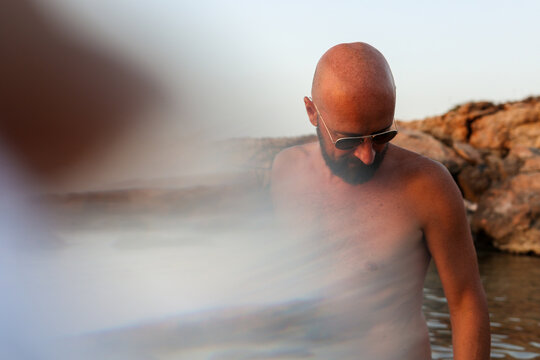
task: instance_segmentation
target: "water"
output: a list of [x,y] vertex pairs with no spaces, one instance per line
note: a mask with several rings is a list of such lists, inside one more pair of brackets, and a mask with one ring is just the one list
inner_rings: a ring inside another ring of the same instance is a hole
[[[150,359],[235,359],[353,359],[345,350],[356,341],[355,334],[342,334],[326,327],[328,314],[320,300],[319,270],[323,255],[303,244],[292,245],[286,239],[275,236],[267,207],[246,212],[246,208],[226,211],[215,202],[211,211],[135,211],[107,204],[87,206],[82,210],[62,215],[62,224],[54,230],[55,246],[39,256],[32,256],[26,263],[30,273],[40,273],[44,276],[31,275],[28,285],[38,293],[40,300],[34,306],[54,318],[54,330],[60,340],[56,348],[65,358]],[[483,250],[479,255],[480,272],[488,298],[492,335],[492,359],[540,359],[540,258],[511,255]],[[423,308],[430,334],[433,359],[452,359],[450,321],[447,304],[436,270],[432,263],[425,282]]]
[[[531,359],[540,358],[540,257],[519,256],[491,251],[479,251],[479,264],[482,281],[487,296],[492,336],[492,359]],[[451,347],[450,321],[447,303],[435,268],[432,263],[425,284],[425,291],[424,312],[429,326],[434,359],[450,359]]]

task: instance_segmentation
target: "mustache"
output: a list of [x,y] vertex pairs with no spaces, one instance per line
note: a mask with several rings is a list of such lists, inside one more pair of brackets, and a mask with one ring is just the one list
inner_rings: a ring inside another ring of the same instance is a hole
[[322,136],[319,127],[317,127],[317,134],[319,141],[322,155],[326,164],[332,172],[335,175],[339,177],[349,184],[355,185],[367,182],[374,176],[376,171],[379,167],[383,160],[388,147],[388,143],[381,152],[376,152],[374,162],[368,165],[365,164],[354,155],[341,158],[342,159],[332,159],[325,149],[326,142]]

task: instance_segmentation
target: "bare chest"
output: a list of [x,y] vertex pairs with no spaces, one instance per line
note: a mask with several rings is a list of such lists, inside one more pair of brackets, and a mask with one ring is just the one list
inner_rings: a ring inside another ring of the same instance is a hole
[[362,187],[322,185],[312,186],[307,181],[290,193],[290,197],[299,221],[295,223],[308,237],[324,244],[343,261],[362,262],[367,269],[380,268],[420,252],[424,256],[426,251],[422,237],[422,231],[412,210],[414,205],[407,201],[401,188],[388,183],[376,184]]

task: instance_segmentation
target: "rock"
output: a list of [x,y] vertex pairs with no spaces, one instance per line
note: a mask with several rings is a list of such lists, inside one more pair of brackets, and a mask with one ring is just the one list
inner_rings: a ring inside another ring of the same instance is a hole
[[522,163],[519,171],[523,173],[530,172],[540,171],[540,148],[534,148],[521,145],[515,145],[510,151],[509,156],[513,156],[519,159]]
[[462,142],[466,142],[468,136],[467,121],[467,117],[459,114],[451,114],[429,118],[422,121],[411,122],[407,127],[427,133],[442,141],[450,144],[455,139]]
[[477,119],[497,112],[504,108],[500,105],[497,106],[490,102],[472,102],[457,107],[451,110],[447,113],[443,115],[425,119],[426,120],[412,122],[410,125],[412,128],[426,132],[432,135],[438,139],[448,144],[458,141],[463,143],[467,143],[470,136],[470,124]]
[[516,156],[520,159],[528,159],[540,155],[540,148],[534,148],[522,145],[516,145],[511,148],[510,153],[510,154],[514,154]]
[[533,173],[521,173],[505,181],[498,186],[487,191],[482,197],[478,204],[478,209],[472,217],[473,228],[481,230],[492,238],[494,246],[507,251],[518,253],[525,253],[532,252],[540,256],[540,172]]
[[509,154],[502,160],[502,165],[500,169],[500,179],[503,180],[507,178],[508,177],[516,175],[521,169],[523,163],[518,157],[513,154]]
[[536,103],[521,103],[515,104],[503,110],[477,119],[471,123],[471,132],[469,144],[477,148],[492,149],[509,149],[516,145],[521,145],[533,147],[540,147],[540,128],[538,124],[540,121],[540,102]]
[[458,184],[465,199],[473,202],[477,202],[482,194],[489,188],[492,182],[493,174],[491,170],[484,164],[466,167],[457,175]]
[[534,253],[540,255],[540,97],[532,97],[521,101],[499,105],[483,102],[466,104],[458,107],[441,116],[413,122],[409,128],[423,131],[450,145],[456,154],[466,162],[456,177],[459,186],[466,200],[478,205],[470,218],[473,231],[489,235],[494,246],[502,250],[519,253]]
[[504,158],[502,158],[496,155],[490,154],[485,157],[484,164],[490,169],[491,177],[494,182],[500,181],[504,180],[509,177],[517,174],[520,168],[521,164],[520,160],[514,155],[509,155]]
[[474,164],[478,164],[482,162],[482,157],[480,152],[470,145],[459,141],[455,141],[452,145],[453,150],[461,157],[468,162]]
[[463,199],[464,206],[467,212],[468,213],[472,213],[476,212],[478,207],[477,203],[472,202],[466,199]]
[[448,168],[450,172],[454,174],[459,172],[462,167],[464,166],[465,162],[461,157],[457,156],[456,152],[429,134],[418,131],[400,127],[399,134],[392,142],[397,145],[404,148],[409,149],[432,159],[440,162]]
[[520,170],[522,173],[531,172],[539,172],[540,170],[540,156],[537,156],[532,158],[526,159],[523,165]]

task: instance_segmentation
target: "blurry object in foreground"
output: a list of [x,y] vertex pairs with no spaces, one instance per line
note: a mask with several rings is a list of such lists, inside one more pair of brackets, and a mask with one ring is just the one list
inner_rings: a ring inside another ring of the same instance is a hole
[[135,121],[148,106],[157,102],[158,92],[154,84],[137,70],[94,45],[77,38],[73,32],[43,15],[34,3],[23,0],[9,0],[3,3],[0,15],[0,46],[2,53],[0,65],[0,141],[16,159],[34,174],[47,179],[60,175],[64,170],[81,161],[95,150],[99,150],[121,132],[133,126]]
[[[45,16],[34,3],[23,0],[8,0],[3,2],[0,14],[0,184],[0,289],[0,359],[56,359],[65,358],[60,354],[52,355],[53,341],[75,323],[70,305],[79,297],[84,298],[83,294],[67,295],[73,286],[65,276],[69,273],[62,263],[61,252],[54,251],[63,244],[49,230],[44,222],[45,214],[26,200],[33,189],[29,185],[41,185],[54,181],[106,147],[122,133],[128,130],[143,118],[142,114],[158,101],[158,90],[151,80],[132,67],[77,36],[69,29]],[[80,312],[92,312],[88,306]]]

